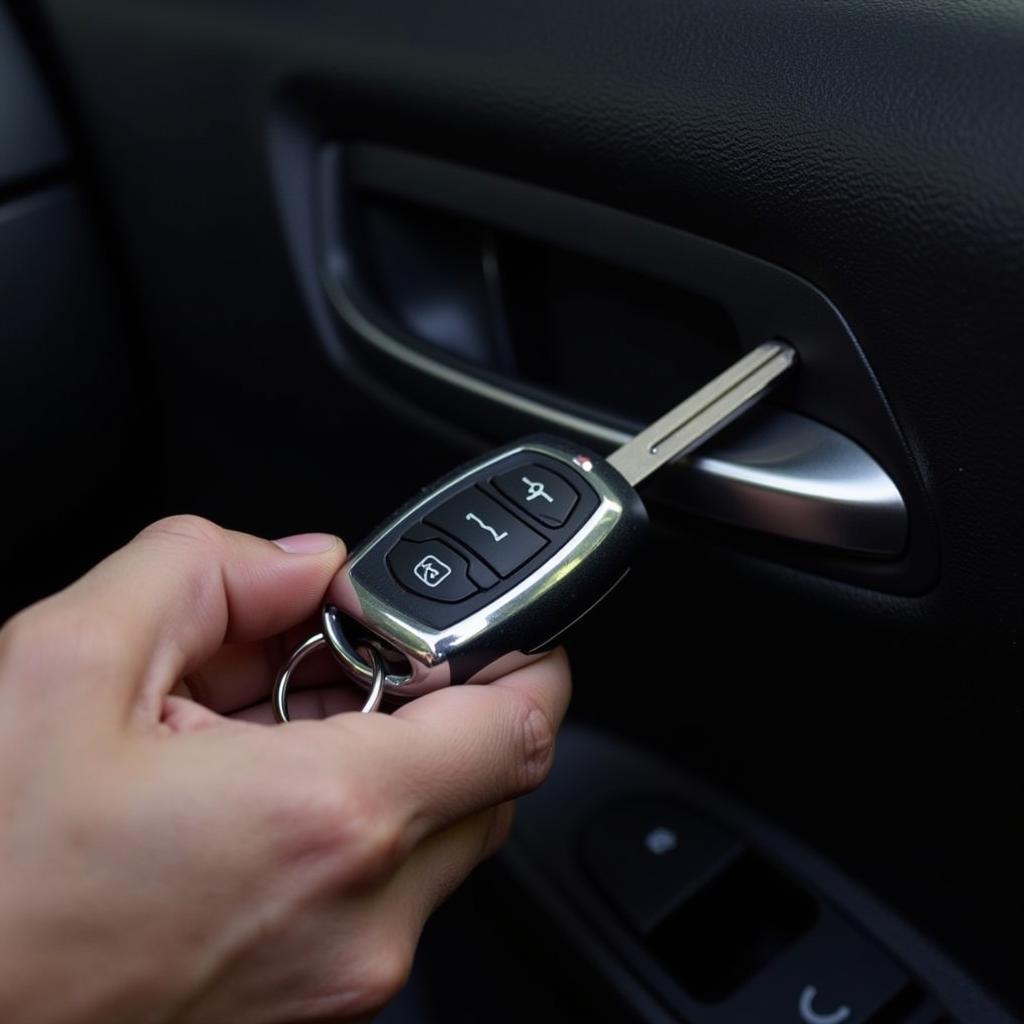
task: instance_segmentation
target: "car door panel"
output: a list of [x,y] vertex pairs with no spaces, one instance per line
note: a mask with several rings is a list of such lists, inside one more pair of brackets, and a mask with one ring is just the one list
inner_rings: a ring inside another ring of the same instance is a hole
[[[192,510],[261,533],[324,527],[356,540],[407,497],[460,459],[531,425],[491,405],[423,394],[424,382],[368,351],[335,303],[324,241],[338,226],[322,187],[325,153],[357,154],[332,201],[372,191],[346,259],[371,261],[371,229],[411,247],[415,225],[449,224],[446,244],[496,231],[518,288],[541,261],[560,290],[544,316],[564,315],[577,349],[533,353],[532,360],[590,351],[599,368],[632,358],[618,331],[589,345],[565,282],[638,267],[637,243],[575,278],[565,268],[593,254],[596,214],[543,251],[551,219],[526,223],[508,196],[533,189],[680,234],[767,264],[815,293],[849,345],[840,361],[789,307],[762,322],[806,357],[806,375],[774,400],[783,413],[807,415],[860,445],[896,482],[907,506],[908,547],[896,556],[842,553],[706,516],[670,494],[654,498],[655,540],[629,581],[571,635],[577,714],[756,809],[872,892],[1020,1013],[1024,1004],[1015,954],[1005,940],[1021,911],[1019,638],[1022,622],[1020,515],[1024,486],[1019,464],[1024,185],[1021,159],[1024,16],[1016,3],[703,0],[438,3],[199,0],[42,0],[24,17],[73,135],[84,178],[97,195],[158,387],[152,438],[160,511]],[[737,337],[754,301],[748,274],[711,284],[678,258],[640,283],[614,278],[628,298],[614,314],[644,330],[640,300],[661,301],[652,281],[681,289],[675,309],[699,313],[716,288]],[[610,424],[632,421],[568,373],[547,382],[547,400]],[[503,368],[457,363],[465,372],[532,395],[524,348]],[[421,202],[437,167],[456,168],[458,200]],[[468,183],[488,177],[513,184],[468,209]],[[457,253],[445,285],[470,309]],[[678,398],[691,366],[681,340]],[[832,378],[857,400],[828,399]],[[387,155],[398,186],[381,185]]]

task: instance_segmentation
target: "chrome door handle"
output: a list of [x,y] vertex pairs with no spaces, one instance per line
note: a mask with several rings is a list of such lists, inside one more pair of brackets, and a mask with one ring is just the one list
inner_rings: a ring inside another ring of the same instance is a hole
[[[868,452],[844,435],[808,417],[780,409],[764,408],[724,436],[716,437],[692,457],[667,467],[660,475],[657,492],[664,500],[700,515],[772,535],[877,557],[895,557],[903,551],[907,535],[907,509],[894,481]],[[601,451],[611,450],[629,439],[629,432],[514,391],[434,358],[394,337],[361,311],[359,304],[343,285],[344,275],[327,274],[324,281],[333,307],[345,325],[379,353],[418,374],[528,418],[539,427],[572,434]]]

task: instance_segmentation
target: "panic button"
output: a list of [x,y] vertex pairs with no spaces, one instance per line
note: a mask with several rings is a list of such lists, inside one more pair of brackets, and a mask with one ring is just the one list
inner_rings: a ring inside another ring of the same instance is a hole
[[578,495],[574,488],[556,474],[540,466],[528,465],[502,474],[493,480],[494,486],[522,510],[546,526],[559,527],[566,523],[578,500]]
[[470,488],[451,499],[426,517],[427,523],[448,533],[464,544],[487,563],[502,577],[507,577],[531,558],[547,543],[546,539],[535,532],[478,489]]

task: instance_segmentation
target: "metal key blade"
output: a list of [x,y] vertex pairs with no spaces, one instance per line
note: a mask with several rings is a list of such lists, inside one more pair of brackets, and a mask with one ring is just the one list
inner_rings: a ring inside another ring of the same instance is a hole
[[773,341],[762,344],[660,418],[610,455],[607,460],[631,485],[636,486],[671,460],[695,449],[758,402],[796,362],[796,351],[785,343]]

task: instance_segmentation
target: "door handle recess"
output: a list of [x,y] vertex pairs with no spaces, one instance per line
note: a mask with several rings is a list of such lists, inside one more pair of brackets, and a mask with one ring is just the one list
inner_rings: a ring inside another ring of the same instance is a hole
[[[662,500],[696,514],[768,534],[870,556],[895,557],[904,549],[907,533],[907,510],[898,488],[882,467],[861,447],[841,433],[807,417],[781,409],[762,408],[711,441],[691,457],[671,465],[659,473],[656,495]],[[428,385],[433,381],[477,401],[520,414],[534,426],[570,434],[601,451],[610,451],[628,440],[632,432],[505,387],[432,356],[380,326],[364,311],[339,274],[328,274],[325,282],[333,307],[346,326],[387,359],[405,367]]]
[[[279,135],[275,156],[293,248],[314,271],[340,333],[321,320],[321,333],[342,372],[353,372],[353,356],[413,401],[457,424],[475,429],[490,443],[542,428],[574,437],[602,452],[611,451],[644,423],[583,404],[561,392],[465,362],[412,335],[382,308],[360,265],[358,217],[362,196],[392,198],[615,264],[715,301],[733,319],[741,351],[774,336],[797,348],[802,367],[792,387],[787,386],[787,409],[767,405],[726,430],[693,455],[666,468],[651,485],[650,495],[656,502],[772,537],[801,543],[774,551],[785,561],[843,579],[899,593],[918,593],[934,580],[937,563],[935,538],[920,478],[882,392],[846,322],[825,295],[796,275],[752,256],[670,226],[549,189],[436,159],[361,143],[326,143],[290,130]],[[304,208],[299,183],[304,159],[312,191]]]

